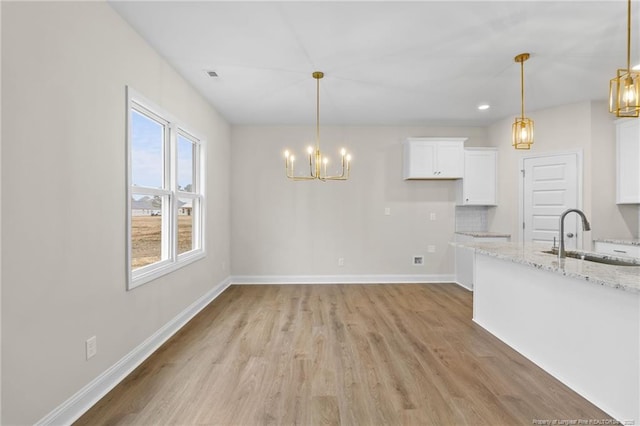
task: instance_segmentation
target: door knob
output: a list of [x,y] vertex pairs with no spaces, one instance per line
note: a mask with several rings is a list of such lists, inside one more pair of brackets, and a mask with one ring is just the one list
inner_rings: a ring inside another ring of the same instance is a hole
[[565,235],[569,238],[573,238],[574,236],[574,234],[572,233],[568,233]]

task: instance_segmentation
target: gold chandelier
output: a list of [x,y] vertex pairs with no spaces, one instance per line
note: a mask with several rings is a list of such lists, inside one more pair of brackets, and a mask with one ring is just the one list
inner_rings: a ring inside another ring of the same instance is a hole
[[610,80],[610,89],[609,94],[610,104],[609,111],[619,117],[640,117],[640,71],[635,71],[631,69],[631,63],[630,59],[631,53],[631,0],[628,0],[627,39],[627,69],[617,69],[617,76]]
[[530,57],[530,53],[523,53],[518,55],[514,58],[515,62],[519,62],[521,65],[521,117],[516,117],[512,129],[512,144],[515,149],[524,150],[529,150],[534,141],[533,137],[534,133],[534,123],[532,119],[525,117],[524,112],[524,62]]
[[322,181],[333,180],[347,180],[349,177],[351,157],[344,148],[341,151],[341,173],[337,175],[327,175],[327,165],[329,161],[327,157],[323,156],[320,149],[319,104],[319,85],[320,81],[324,76],[323,72],[315,71],[312,75],[317,82],[316,95],[316,144],[315,149],[309,145],[307,150],[308,156],[309,170],[308,174],[296,175],[294,171],[294,165],[295,157],[288,152],[290,151],[285,151],[285,165],[287,178],[294,180],[318,180]]

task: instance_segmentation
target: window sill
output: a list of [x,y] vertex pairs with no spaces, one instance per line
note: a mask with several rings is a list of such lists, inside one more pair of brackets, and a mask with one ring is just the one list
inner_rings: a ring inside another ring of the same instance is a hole
[[137,271],[133,271],[130,275],[128,285],[128,290],[132,290],[144,284],[152,281],[184,267],[207,256],[204,250],[197,250],[179,255],[176,262],[167,261],[160,263],[156,266],[147,270]]

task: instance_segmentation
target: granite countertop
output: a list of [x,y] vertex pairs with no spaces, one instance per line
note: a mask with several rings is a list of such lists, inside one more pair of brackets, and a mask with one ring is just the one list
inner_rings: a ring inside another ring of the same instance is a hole
[[640,293],[640,266],[617,266],[570,258],[563,259],[559,265],[557,255],[541,253],[551,248],[549,244],[513,242],[470,242],[466,243],[452,243],[457,246],[472,248],[478,253],[552,272],[565,276],[584,280],[594,284],[606,286],[634,293]]
[[594,242],[600,242],[616,244],[627,245],[636,246],[640,246],[640,239],[625,239],[627,240],[619,239],[595,239]]
[[469,231],[461,231],[459,232],[454,232],[457,234],[475,237],[480,238],[510,238],[511,236],[510,234],[502,233],[491,232]]

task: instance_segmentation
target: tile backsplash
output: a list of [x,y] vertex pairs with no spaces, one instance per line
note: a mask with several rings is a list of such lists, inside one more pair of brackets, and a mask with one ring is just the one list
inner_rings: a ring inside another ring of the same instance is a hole
[[488,214],[488,207],[484,206],[456,206],[455,211],[455,228],[456,232],[484,232],[488,231],[488,222],[487,218]]

